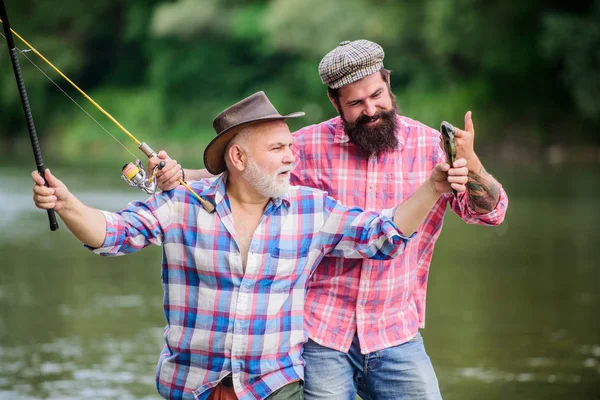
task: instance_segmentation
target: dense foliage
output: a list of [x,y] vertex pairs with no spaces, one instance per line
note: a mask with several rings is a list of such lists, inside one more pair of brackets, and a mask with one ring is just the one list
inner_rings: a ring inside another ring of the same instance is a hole
[[[140,139],[188,156],[192,147],[197,153],[212,136],[211,119],[226,106],[258,90],[264,90],[282,113],[303,110],[308,116],[302,121],[292,123],[292,129],[333,116],[335,112],[318,77],[317,66],[323,55],[343,40],[366,38],[380,43],[386,51],[385,66],[392,71],[392,85],[402,113],[436,127],[444,119],[462,127],[462,117],[467,109],[473,110],[479,141],[494,143],[517,141],[547,145],[555,143],[599,143],[597,132],[600,122],[600,0],[573,2],[537,0],[524,1],[424,0],[417,2],[386,0],[183,0],[171,1],[145,0],[84,2],[71,0],[5,0],[12,27]],[[117,145],[22,56],[21,61],[38,131],[44,145],[64,159],[101,158],[116,152]],[[0,52],[0,138],[5,155],[19,148],[17,138],[27,138],[23,116],[6,48]],[[30,51],[25,54],[118,138],[129,146],[128,139]]]

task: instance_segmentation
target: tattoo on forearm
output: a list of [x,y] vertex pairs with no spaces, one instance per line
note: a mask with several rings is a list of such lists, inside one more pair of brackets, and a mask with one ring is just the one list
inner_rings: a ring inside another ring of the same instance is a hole
[[482,166],[480,172],[478,173],[469,170],[468,177],[468,181],[466,185],[468,190],[470,206],[480,213],[488,213],[495,209],[500,197],[500,189],[499,185],[495,180]]

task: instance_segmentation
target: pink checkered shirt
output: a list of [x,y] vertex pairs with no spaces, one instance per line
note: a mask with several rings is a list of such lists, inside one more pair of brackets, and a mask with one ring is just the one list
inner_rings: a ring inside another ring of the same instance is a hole
[[[311,339],[324,346],[344,352],[349,350],[354,334],[358,334],[362,353],[366,354],[406,342],[415,336],[419,328],[424,327],[426,293],[429,269],[435,242],[442,228],[444,212],[448,206],[468,224],[498,225],[503,221],[508,202],[506,193],[501,189],[501,197],[495,210],[487,214],[479,214],[470,208],[464,194],[460,194],[458,201],[451,193],[441,197],[401,256],[391,261],[344,259],[325,256],[309,282],[305,307],[305,326]],[[378,210],[388,208],[405,201],[429,177],[435,165],[445,160],[445,156],[439,145],[440,139],[439,132],[409,118],[397,116],[399,145],[395,151],[367,158],[360,155],[343,130],[343,123],[340,117],[296,131],[294,148],[297,158],[293,179],[293,184],[309,186],[324,190],[347,206],[358,206],[367,210]]]

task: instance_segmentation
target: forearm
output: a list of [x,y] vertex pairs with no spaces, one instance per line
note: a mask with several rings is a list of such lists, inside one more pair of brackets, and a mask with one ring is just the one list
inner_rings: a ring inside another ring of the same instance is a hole
[[89,246],[95,248],[101,247],[104,242],[106,234],[106,222],[104,216],[100,210],[85,205],[81,201],[71,194],[69,200],[64,203],[63,207],[57,212],[66,226],[80,241]]
[[406,200],[396,208],[393,220],[396,225],[401,232],[408,236],[415,232],[438,200],[440,195],[434,188],[429,178],[421,187]]
[[207,178],[211,178],[215,176],[210,173],[205,169],[184,169],[184,173],[186,181],[195,181]]
[[495,209],[500,198],[501,186],[485,169],[479,160],[476,158],[472,160],[469,160],[467,165],[469,169],[467,186],[467,199],[472,209],[481,214],[487,214]]

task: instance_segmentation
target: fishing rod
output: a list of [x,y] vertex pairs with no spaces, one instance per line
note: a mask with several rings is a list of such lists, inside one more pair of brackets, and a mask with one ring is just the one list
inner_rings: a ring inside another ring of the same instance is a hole
[[[4,2],[4,0],[0,0],[0,19],[2,21],[11,61],[19,92],[22,106],[26,120],[28,130],[38,173],[44,178],[45,185],[48,186],[45,176],[45,168],[41,149],[39,143],[26,89],[18,57],[16,48],[10,27]],[[55,231],[59,228],[54,209],[51,209],[47,211],[51,231]]]
[[[141,142],[115,119],[114,117],[105,110],[63,73],[46,58],[16,32],[8,26],[7,22],[6,13],[4,6],[4,0],[0,0],[3,12],[0,21],[4,26],[5,32],[8,31],[6,37],[14,35],[34,53],[47,64],[90,102],[96,108],[102,113],[132,140],[137,144],[139,149],[149,158],[157,156],[157,153],[153,150],[145,142]],[[152,178],[148,178],[140,161],[138,160],[134,163],[128,163],[123,168],[123,179],[131,185],[139,188],[150,194],[154,192],[156,182],[152,183],[152,179],[156,176],[157,170],[155,166]],[[185,187],[201,204],[204,209],[208,212],[214,212],[215,206],[210,202],[202,198],[180,177],[179,183]],[[16,56],[16,50],[13,40],[12,47]],[[110,135],[124,147],[115,137]],[[162,169],[163,162],[158,166]],[[11,59],[13,53],[11,51]]]

